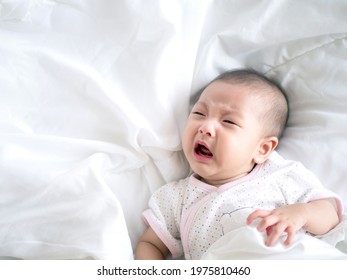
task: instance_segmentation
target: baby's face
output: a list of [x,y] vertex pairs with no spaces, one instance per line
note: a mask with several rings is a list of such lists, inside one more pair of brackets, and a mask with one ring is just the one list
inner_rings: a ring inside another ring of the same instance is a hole
[[260,111],[262,106],[250,88],[243,85],[233,84],[223,81],[215,81],[206,88],[193,108],[188,118],[183,137],[183,149],[186,157],[193,171],[199,175],[208,183],[217,186],[241,177],[249,173],[255,164],[254,158],[258,151],[262,137],[262,127],[260,123]]

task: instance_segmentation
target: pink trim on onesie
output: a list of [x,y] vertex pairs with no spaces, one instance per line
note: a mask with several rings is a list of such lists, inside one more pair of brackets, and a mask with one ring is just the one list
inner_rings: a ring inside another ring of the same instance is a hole
[[153,230],[166,246],[169,250],[171,253],[173,258],[177,258],[181,256],[181,252],[177,250],[175,245],[167,236],[162,230],[159,225],[155,222],[155,218],[152,211],[149,208],[142,213],[145,223],[153,229]]
[[238,185],[243,182],[252,180],[260,169],[261,165],[257,165],[249,174],[234,181],[225,184],[218,187],[210,185],[198,179],[194,174],[190,177],[189,182],[190,185],[205,191],[207,192],[206,196],[196,203],[191,206],[186,212],[181,221],[180,228],[182,245],[184,249],[184,253],[190,255],[189,244],[189,235],[192,223],[195,217],[195,214],[201,206],[211,199],[210,194],[213,193],[222,193],[226,191],[236,185]]
[[[342,202],[339,197],[335,194],[330,192],[331,196],[330,198],[334,199],[335,203],[335,206],[338,214],[339,220],[340,222],[342,219],[342,217],[344,212],[344,208]],[[327,191],[328,190],[324,189],[325,190],[320,193],[316,194],[316,195],[309,198],[309,201],[313,201],[322,199],[326,199],[330,197],[327,197]]]

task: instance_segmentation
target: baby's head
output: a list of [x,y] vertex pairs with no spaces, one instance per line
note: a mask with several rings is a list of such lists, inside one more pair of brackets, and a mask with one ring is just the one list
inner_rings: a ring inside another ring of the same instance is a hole
[[186,124],[183,139],[183,149],[187,159],[193,171],[199,175],[205,181],[213,185],[220,185],[246,175],[258,164],[265,162],[276,147],[286,124],[288,116],[288,104],[284,93],[274,82],[256,72],[248,70],[237,70],[222,74],[212,81],[202,92],[199,99],[193,107]]

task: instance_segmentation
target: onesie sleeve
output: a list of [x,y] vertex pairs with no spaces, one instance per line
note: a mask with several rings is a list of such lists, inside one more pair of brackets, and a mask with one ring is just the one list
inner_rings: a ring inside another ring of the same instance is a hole
[[180,222],[179,206],[180,204],[180,188],[179,183],[176,182],[165,185],[155,192],[150,199],[149,204],[149,208],[143,212],[143,217],[147,225],[150,226],[167,247],[171,253],[173,258],[177,258],[183,255],[183,247],[181,241],[179,228]]
[[286,201],[288,204],[299,203],[305,203],[311,201],[322,199],[331,198],[335,200],[337,210],[340,220],[343,212],[343,206],[342,201],[338,195],[331,191],[323,187],[317,176],[307,169],[299,162],[295,162],[290,170],[286,173],[282,174],[278,179],[278,183],[281,187],[281,189]]

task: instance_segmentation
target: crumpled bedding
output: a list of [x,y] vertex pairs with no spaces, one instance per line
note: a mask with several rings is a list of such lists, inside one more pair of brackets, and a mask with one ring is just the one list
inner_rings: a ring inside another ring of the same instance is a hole
[[283,240],[286,236],[282,235],[277,243],[272,246],[265,246],[266,233],[261,233],[256,229],[255,225],[241,227],[231,231],[226,234],[212,245],[202,257],[202,260],[250,260],[339,260],[347,260],[347,219],[344,219],[337,227],[328,233],[321,236],[312,236],[303,232],[297,233],[292,244],[288,246],[284,245]]
[[225,0],[211,1],[122,0],[118,1],[96,0],[1,0],[0,6],[0,258],[39,259],[132,259],[135,246],[145,227],[141,215],[152,192],[167,182],[188,176],[189,169],[181,150],[180,139],[192,97],[207,83],[221,72],[234,68],[251,67],[277,80],[287,92],[291,111],[289,122],[278,150],[284,157],[299,160],[317,175],[325,186],[339,194],[347,207],[347,176],[345,169],[347,162],[347,113],[346,109],[347,43],[347,2],[342,0],[329,3],[323,0],[312,1],[231,1]]

